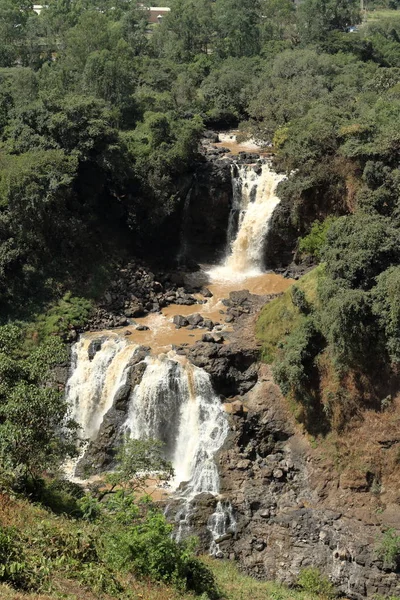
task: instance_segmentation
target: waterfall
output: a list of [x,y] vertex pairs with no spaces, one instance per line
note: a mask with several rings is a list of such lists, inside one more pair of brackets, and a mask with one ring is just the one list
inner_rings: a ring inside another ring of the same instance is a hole
[[[144,359],[146,367],[141,380],[130,392],[125,422],[120,430],[135,439],[150,438],[161,440],[165,446],[165,457],[171,461],[175,473],[171,489],[188,504],[197,494],[204,492],[219,494],[219,478],[214,456],[224,442],[228,432],[227,416],[219,399],[213,390],[209,375],[202,369],[195,366],[186,359],[171,352],[167,355],[163,354],[157,357],[149,356]],[[118,392],[126,383],[132,354],[139,347],[116,335],[111,335],[99,341],[83,335],[73,348],[72,373],[67,385],[67,397],[71,410],[71,416],[80,426],[82,439],[92,441],[96,440],[104,417],[111,407]],[[95,351],[90,346],[96,341]],[[71,477],[75,473],[71,467]]]
[[286,177],[273,171],[269,162],[263,162],[257,172],[252,165],[235,165],[232,170],[232,182],[233,196],[232,207],[228,225],[228,240],[227,257],[223,265],[212,269],[208,272],[212,279],[227,280],[240,279],[262,273],[263,265],[263,254],[266,237],[274,210],[280,201],[276,193],[277,186]]
[[223,553],[220,550],[219,544],[227,534],[233,534],[236,530],[236,522],[230,502],[224,502],[218,501],[215,512],[211,515],[208,521],[207,528],[210,532],[212,537],[209,554],[218,558],[223,557]]
[[172,463],[175,474],[172,484],[174,489],[185,482],[184,490],[178,492],[188,500],[202,492],[219,493],[219,480],[217,467],[214,458],[216,453],[222,445],[228,432],[227,418],[219,399],[214,393],[209,376],[203,369],[196,367],[186,360],[170,352],[170,356],[146,357],[147,367],[140,384],[135,387],[131,396],[129,410],[125,426],[130,436],[134,438],[153,438],[161,440],[165,445],[165,455]]
[[91,338],[83,336],[72,348],[72,373],[67,384],[66,392],[68,401],[71,410],[70,417],[80,425],[80,437],[86,440],[94,440],[98,433],[104,416],[112,406],[115,395],[118,390],[126,381],[126,367],[129,359],[137,347],[133,344],[129,344],[122,338],[111,336],[104,340],[99,349],[90,360],[90,346],[92,342]]

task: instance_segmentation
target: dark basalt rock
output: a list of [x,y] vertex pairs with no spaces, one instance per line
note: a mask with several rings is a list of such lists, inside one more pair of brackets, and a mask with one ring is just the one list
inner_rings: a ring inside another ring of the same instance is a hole
[[[400,580],[398,572],[385,569],[376,552],[376,541],[382,533],[379,526],[332,508],[332,499],[325,503],[321,478],[334,479],[335,474],[319,471],[318,463],[313,463],[308,444],[285,413],[279,390],[269,377],[264,376],[263,385],[246,396],[247,411],[231,411],[231,431],[223,449],[219,454],[220,493],[231,501],[236,522],[236,531],[233,537],[224,541],[224,556],[237,559],[244,570],[256,578],[276,580],[291,586],[295,584],[301,570],[308,567],[316,567],[330,579],[339,592],[347,597],[359,600],[379,594],[383,596],[397,596],[400,591]],[[336,493],[336,505],[342,493],[339,489]]]
[[204,320],[202,316],[198,313],[194,313],[196,314],[190,315],[186,318],[190,325],[197,327],[197,326],[201,326]]
[[187,318],[181,315],[175,315],[173,318],[173,323],[175,324],[176,328],[187,327],[189,324],[189,322]]
[[90,361],[92,361],[96,353],[100,351],[102,346],[102,345],[107,338],[103,335],[102,337],[92,340],[88,348],[88,357]]
[[234,344],[222,345],[223,337],[214,335],[210,333],[203,334],[202,342],[198,342],[192,346],[181,349],[193,364],[204,369],[210,374],[213,385],[216,392],[224,396],[229,397],[245,393],[254,386],[257,381],[257,368],[256,364],[259,354],[258,350],[242,348],[238,345]]
[[[216,263],[222,256],[226,247],[228,219],[232,203],[232,190],[230,166],[230,159],[214,160],[208,155],[206,160],[196,163],[190,202],[186,212],[183,235],[186,249],[184,257],[200,262]],[[220,155],[224,155],[224,149],[214,149],[214,159]]]

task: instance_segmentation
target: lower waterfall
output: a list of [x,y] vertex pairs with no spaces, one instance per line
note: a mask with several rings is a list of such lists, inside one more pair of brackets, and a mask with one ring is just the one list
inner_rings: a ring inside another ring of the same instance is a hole
[[[145,368],[141,381],[130,390],[125,420],[120,429],[121,438],[124,434],[136,439],[158,439],[164,443],[165,457],[170,460],[174,469],[174,476],[171,486],[175,498],[180,498],[182,503],[178,525],[177,537],[183,537],[188,531],[188,519],[192,500],[199,493],[219,494],[219,477],[215,457],[225,440],[229,428],[226,414],[220,400],[213,390],[209,375],[202,369],[193,365],[185,358],[172,352],[155,357],[147,356],[142,362]],[[67,396],[71,410],[71,417],[75,419],[81,428],[80,433],[82,440],[81,456],[85,453],[87,442],[95,441],[99,434],[104,417],[113,406],[114,400],[122,387],[127,385],[133,355],[139,347],[113,334],[92,340],[89,336],[82,336],[73,348],[72,371],[67,387]],[[69,476],[74,476],[73,469]]]
[[171,461],[175,474],[172,487],[176,488],[183,482],[187,483],[182,494],[188,499],[202,492],[218,493],[219,487],[218,471],[213,457],[222,445],[228,432],[227,418],[220,401],[213,391],[209,375],[202,369],[196,367],[186,360],[171,353],[173,356],[146,357],[147,367],[140,384],[135,387],[131,396],[128,416],[125,426],[132,438],[152,438],[161,440],[165,445],[166,457]]
[[68,381],[66,392],[71,412],[70,417],[77,422],[80,428],[80,436],[86,440],[94,440],[97,435],[104,416],[111,407],[118,388],[124,383],[127,363],[136,346],[128,345],[123,338],[111,337],[101,343],[101,349],[91,356],[91,348],[92,340],[88,337],[83,336],[72,348],[72,373]]
[[269,162],[265,161],[256,171],[253,165],[235,165],[232,169],[232,182],[233,196],[232,207],[228,227],[228,241],[227,256],[223,265],[211,269],[208,273],[213,280],[233,280],[260,274],[263,269],[263,254],[266,237],[274,210],[281,201],[276,194],[277,185],[286,177],[272,170]]

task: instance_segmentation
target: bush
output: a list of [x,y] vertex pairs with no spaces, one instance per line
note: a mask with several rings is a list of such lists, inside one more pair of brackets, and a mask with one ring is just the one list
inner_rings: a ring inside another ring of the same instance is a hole
[[105,562],[113,569],[130,571],[139,577],[147,577],[152,580],[172,584],[182,591],[193,591],[198,594],[207,593],[210,599],[218,598],[219,596],[214,577],[211,571],[193,555],[193,545],[187,541],[177,543],[171,536],[174,527],[167,523],[162,513],[150,510],[146,515],[135,524],[129,527],[119,528],[114,520],[112,531],[104,534],[102,540],[102,544]]
[[298,585],[306,592],[328,598],[332,598],[337,595],[332,584],[329,579],[321,574],[318,568],[311,567],[302,570],[298,578]]
[[308,314],[310,311],[310,305],[306,298],[304,291],[295,285],[291,289],[291,298],[294,305],[298,308],[301,313]]
[[90,300],[84,298],[73,296],[69,291],[58,303],[53,306],[44,314],[39,316],[34,326],[36,327],[39,339],[44,339],[51,335],[57,334],[66,335],[71,327],[79,327],[84,325],[90,316],[93,310],[93,306]]
[[400,565],[400,537],[394,528],[389,528],[383,534],[378,546],[377,551],[378,557],[383,561],[384,567],[395,571]]
[[322,347],[322,339],[319,331],[313,319],[309,317],[296,328],[288,337],[286,341],[283,345],[279,356],[276,360],[273,369],[273,373],[276,380],[285,395],[292,393],[295,399],[304,404],[308,404],[311,402],[310,389],[313,376],[315,370],[314,365],[314,359],[320,351]]
[[321,259],[323,247],[325,246],[328,230],[336,219],[335,217],[331,216],[322,221],[315,221],[312,226],[309,234],[299,240],[299,251],[303,254],[309,255],[318,261]]

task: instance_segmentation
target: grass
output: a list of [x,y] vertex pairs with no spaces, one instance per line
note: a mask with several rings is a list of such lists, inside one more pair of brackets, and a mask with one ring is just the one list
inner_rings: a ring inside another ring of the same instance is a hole
[[231,561],[218,561],[208,558],[204,560],[212,569],[216,577],[218,584],[225,594],[225,600],[315,600],[322,597],[317,595],[302,591],[297,591],[278,584],[273,582],[256,580],[239,572],[236,564]]
[[400,11],[388,9],[380,9],[376,10],[367,12],[367,16],[366,23],[369,24],[373,22],[376,22],[383,19],[388,19],[394,17],[400,17]]
[[[282,296],[265,305],[260,314],[256,328],[256,332],[257,338],[263,343],[262,356],[263,361],[269,363],[273,362],[276,352],[279,343],[297,327],[305,317],[293,303],[291,293],[293,286],[290,286]],[[315,304],[317,295],[317,286],[319,278],[323,272],[323,266],[318,266],[294,284],[303,291],[309,304]]]
[[[34,592],[25,592],[13,589],[10,585],[0,583],[0,600],[9,600],[172,600],[206,600],[206,596],[195,596],[190,593],[181,593],[171,586],[136,578],[128,573],[115,573],[122,586],[121,592],[100,591],[96,589],[96,582],[88,582],[80,577],[79,569],[85,565],[78,566],[73,557],[67,557],[64,561],[56,560],[52,563],[47,577],[43,579],[43,585]],[[28,554],[38,557],[45,547],[47,554],[56,556],[60,549],[64,547],[67,553],[72,548],[71,542],[77,534],[83,545],[92,531],[92,524],[62,516],[22,499],[14,499],[5,494],[0,494],[0,526],[14,527],[22,532]],[[235,562],[215,560],[209,557],[203,557],[203,561],[214,573],[218,586],[222,593],[221,600],[319,600],[321,596],[303,591],[290,590],[276,583],[258,581],[239,572]]]

